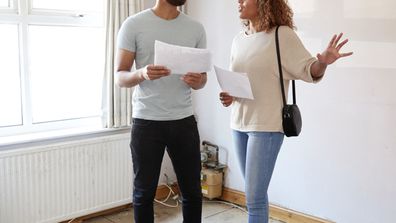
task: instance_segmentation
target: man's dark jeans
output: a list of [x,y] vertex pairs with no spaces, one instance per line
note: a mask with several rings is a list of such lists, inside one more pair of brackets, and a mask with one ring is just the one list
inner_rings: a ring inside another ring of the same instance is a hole
[[201,222],[202,203],[202,199],[200,177],[201,166],[200,159],[200,140],[196,121],[194,115],[180,120],[168,121],[157,121],[138,119],[133,119],[133,123],[131,135],[131,148],[133,163],[134,175],[135,173],[133,200],[135,223],[154,223],[153,203],[158,183],[163,156],[166,148],[170,158],[177,177],[178,185],[182,194],[183,214],[184,223],[196,223]]

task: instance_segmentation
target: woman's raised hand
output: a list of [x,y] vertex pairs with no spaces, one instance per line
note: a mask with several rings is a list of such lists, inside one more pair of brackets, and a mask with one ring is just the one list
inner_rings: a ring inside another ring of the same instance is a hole
[[338,34],[340,35],[334,35],[325,51],[320,54],[318,52],[317,57],[319,62],[323,64],[329,65],[333,63],[340,58],[349,56],[353,54],[353,52],[344,53],[340,53],[341,48],[348,42],[348,39],[343,40],[340,44],[339,42],[340,40],[343,35],[343,33]]

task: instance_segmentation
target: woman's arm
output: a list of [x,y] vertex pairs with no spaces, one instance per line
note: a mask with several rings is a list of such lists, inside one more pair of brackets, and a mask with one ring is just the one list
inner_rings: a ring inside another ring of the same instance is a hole
[[314,78],[312,79],[317,79],[321,78],[324,74],[326,70],[327,66],[327,64],[324,64],[320,62],[317,60],[312,64],[310,69],[311,75]]

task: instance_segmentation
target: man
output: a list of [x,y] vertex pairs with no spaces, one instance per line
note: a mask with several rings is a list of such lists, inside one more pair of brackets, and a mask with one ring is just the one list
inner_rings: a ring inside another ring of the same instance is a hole
[[[134,172],[135,174],[133,199],[135,223],[154,223],[153,203],[160,173],[162,159],[166,148],[172,162],[177,178],[182,197],[183,217],[185,223],[201,222],[202,202],[200,179],[200,172],[201,168],[199,147],[200,141],[196,122],[193,114],[191,94],[191,88],[195,90],[203,88],[207,79],[206,73],[173,74],[172,71],[161,65],[152,65],[154,61],[154,41],[157,40],[171,44],[188,47],[201,48],[206,48],[206,36],[203,26],[182,13],[176,8],[183,5],[186,0],[157,0],[155,6],[128,18],[121,27],[118,38],[118,59],[116,76],[120,87],[135,87],[133,99],[133,122],[130,145],[132,154]],[[136,61],[136,71],[131,71],[132,65]]]

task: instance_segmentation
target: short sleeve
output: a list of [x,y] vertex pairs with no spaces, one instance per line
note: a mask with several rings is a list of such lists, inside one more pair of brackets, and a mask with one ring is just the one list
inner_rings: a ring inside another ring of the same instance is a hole
[[201,33],[200,37],[197,43],[196,48],[205,49],[207,47],[207,43],[206,34],[204,27],[201,25],[200,24]]
[[286,26],[281,26],[279,29],[279,41],[281,54],[282,66],[285,72],[284,77],[285,79],[294,80],[292,79],[302,80],[308,82],[314,82],[310,70],[311,66],[316,60],[305,47],[297,35],[294,30]]
[[136,52],[136,33],[137,27],[135,27],[133,17],[130,17],[124,21],[118,33],[117,40],[117,47],[120,49],[124,49],[132,52]]

